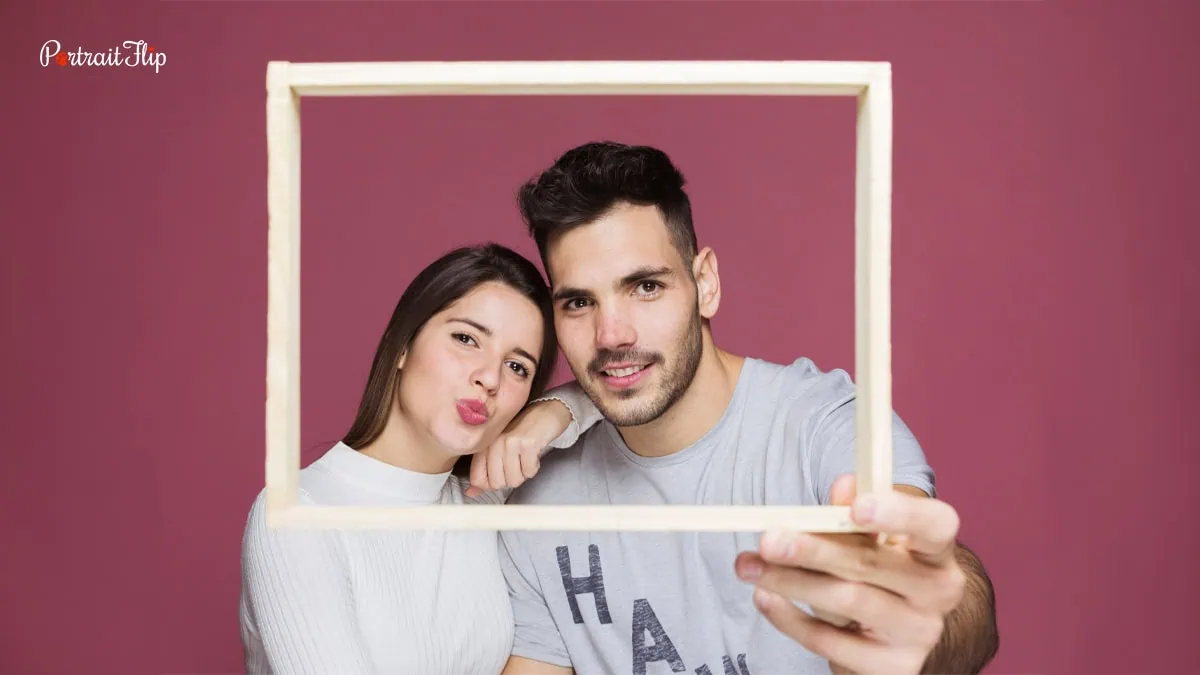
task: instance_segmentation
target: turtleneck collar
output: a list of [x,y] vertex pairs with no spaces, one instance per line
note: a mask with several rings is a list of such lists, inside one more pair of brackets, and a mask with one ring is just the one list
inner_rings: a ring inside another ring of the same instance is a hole
[[342,442],[338,442],[314,464],[314,468],[318,465],[357,487],[369,490],[375,497],[386,499],[389,503],[418,505],[437,503],[452,472],[432,474],[418,472],[392,465],[359,452]]

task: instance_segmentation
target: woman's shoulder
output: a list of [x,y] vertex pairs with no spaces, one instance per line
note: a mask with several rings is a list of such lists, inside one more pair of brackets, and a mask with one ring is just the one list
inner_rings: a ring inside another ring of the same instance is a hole
[[[307,548],[327,546],[328,534],[325,530],[302,527],[277,526],[271,522],[268,506],[267,489],[263,488],[252,501],[245,524],[242,543],[244,556],[269,555],[271,551],[286,548]],[[298,503],[302,505],[316,505],[317,503],[307,491],[300,487],[298,491]]]

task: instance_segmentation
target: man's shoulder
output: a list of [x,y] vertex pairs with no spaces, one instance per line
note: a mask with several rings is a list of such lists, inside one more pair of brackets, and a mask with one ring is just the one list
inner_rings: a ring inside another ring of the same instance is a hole
[[853,401],[856,393],[856,386],[848,372],[840,368],[825,370],[820,367],[810,357],[800,357],[789,363],[783,363],[748,357],[747,364],[754,369],[751,385],[746,393],[752,403],[759,406],[772,405],[777,412],[789,415],[818,416]]

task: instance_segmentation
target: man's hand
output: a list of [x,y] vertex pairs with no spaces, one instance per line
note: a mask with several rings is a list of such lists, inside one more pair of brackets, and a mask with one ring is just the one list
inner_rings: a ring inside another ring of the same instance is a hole
[[[898,487],[896,491],[855,500],[854,476],[843,476],[834,484],[832,501],[836,505],[851,505],[854,522],[874,532],[889,535],[882,544],[877,536],[862,534],[817,534],[769,532],[762,536],[759,553],[742,553],[735,562],[738,575],[756,586],[754,598],[759,609],[775,627],[813,652],[829,659],[833,673],[865,673],[918,674],[941,637],[947,616],[964,595],[964,574],[955,557],[959,518],[953,508],[914,489]],[[811,617],[792,602],[809,605],[820,618]]]
[[537,473],[540,467],[540,459],[548,449],[548,445],[564,432],[572,420],[569,409],[558,400],[547,400],[531,404],[521,411],[493,443],[488,448],[473,455],[470,472],[471,486],[466,493],[469,498],[487,491],[517,487]]

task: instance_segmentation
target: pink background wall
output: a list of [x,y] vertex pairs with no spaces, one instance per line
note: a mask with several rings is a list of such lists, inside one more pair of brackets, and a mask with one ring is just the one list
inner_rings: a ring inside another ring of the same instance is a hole
[[[453,59],[890,59],[895,71],[894,344],[896,405],[925,443],[944,496],[965,518],[964,538],[982,554],[997,584],[1003,647],[990,673],[1184,672],[1200,657],[1191,626],[1198,599],[1195,411],[1200,399],[1197,167],[1197,8],[1181,2],[1051,2],[535,3],[7,2],[0,5],[1,156],[0,335],[3,549],[0,583],[0,673],[226,673],[241,669],[236,620],[240,529],[262,476],[266,285],[264,74],[266,61]],[[517,183],[575,143],[602,137],[661,145],[677,159],[690,179],[701,239],[720,255],[725,295],[715,334],[728,349],[781,361],[809,355],[824,367],[853,367],[853,105],[849,99],[456,99],[308,100],[304,105],[303,442],[310,460],[348,426],[375,341],[398,295],[419,266],[453,244],[495,238],[533,255],[510,198]],[[48,38],[96,50],[144,38],[169,57],[163,71],[40,67],[37,50]]]

